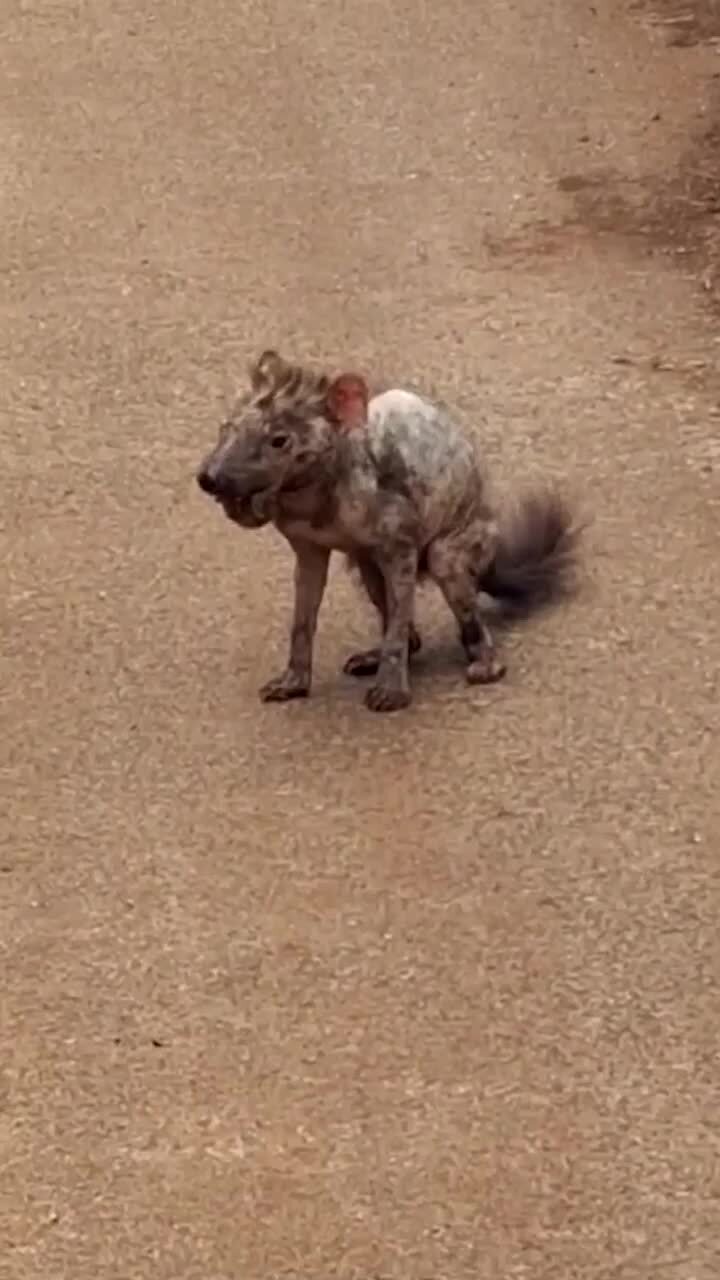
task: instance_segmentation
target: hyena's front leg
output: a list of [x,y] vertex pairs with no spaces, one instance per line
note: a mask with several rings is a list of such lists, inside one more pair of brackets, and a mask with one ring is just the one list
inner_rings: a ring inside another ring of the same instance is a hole
[[[388,616],[387,595],[384,577],[376,562],[370,556],[360,556],[353,559],[353,564],[357,569],[366,592],[379,616],[383,635],[387,628]],[[381,646],[375,646],[369,649],[353,653],[346,661],[343,668],[345,673],[357,677],[375,675],[379,669],[381,657]],[[408,649],[411,657],[422,648],[422,640],[412,620],[409,626]]]
[[260,696],[263,701],[285,701],[295,698],[308,696],[311,687],[313,646],[318,614],[326,586],[330,556],[330,552],[311,543],[292,542],[296,557],[294,585],[295,590],[294,609],[287,669],[282,675],[266,683],[260,690]]
[[409,639],[413,616],[418,560],[416,549],[410,545],[401,545],[391,553],[384,554],[379,563],[385,583],[387,607],[387,622],[382,644],[376,682],[368,692],[365,699],[366,705],[373,711],[393,711],[408,706],[411,700],[409,681]]

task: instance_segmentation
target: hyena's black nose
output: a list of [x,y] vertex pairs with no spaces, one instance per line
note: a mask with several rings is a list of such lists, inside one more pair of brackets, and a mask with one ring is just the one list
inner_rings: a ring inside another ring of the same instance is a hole
[[203,492],[212,496],[219,496],[222,488],[219,475],[207,467],[203,467],[197,474],[197,483]]

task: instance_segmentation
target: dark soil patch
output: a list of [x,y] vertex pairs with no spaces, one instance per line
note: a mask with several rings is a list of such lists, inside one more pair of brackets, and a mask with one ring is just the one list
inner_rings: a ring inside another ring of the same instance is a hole
[[[676,255],[698,270],[708,291],[720,294],[720,68],[715,108],[710,117],[716,122],[693,140],[675,172],[636,182],[610,172],[565,175],[557,185],[574,200],[575,216],[568,222],[597,234],[619,235],[650,251]],[[669,46],[688,47],[710,41],[720,41],[720,0],[633,0],[630,12],[664,32]]]
[[631,9],[644,16],[655,25],[666,29],[668,45],[676,47],[690,47],[708,40],[720,38],[720,0],[636,0]]
[[575,213],[568,223],[582,226],[593,233],[617,236],[630,240],[649,253],[663,253],[681,257],[702,273],[706,288],[715,290],[715,278],[720,283],[720,123],[715,123],[694,141],[675,172],[639,181],[630,180],[609,172],[565,175],[557,185],[572,199]]
[[568,201],[568,216],[557,224],[542,222],[528,225],[520,234],[506,239],[485,242],[492,255],[537,260],[580,250],[603,239],[630,242],[639,254],[671,256],[696,273],[712,298],[720,303],[720,93],[714,123],[693,141],[675,171],[636,180],[608,168],[562,175],[557,185]]

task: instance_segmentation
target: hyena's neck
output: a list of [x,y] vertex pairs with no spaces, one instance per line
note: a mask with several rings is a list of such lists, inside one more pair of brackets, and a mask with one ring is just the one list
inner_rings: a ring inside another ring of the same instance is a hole
[[342,468],[337,445],[317,457],[306,473],[297,477],[291,485],[280,490],[276,497],[276,506],[279,520],[322,522],[327,518],[331,497],[336,492]]

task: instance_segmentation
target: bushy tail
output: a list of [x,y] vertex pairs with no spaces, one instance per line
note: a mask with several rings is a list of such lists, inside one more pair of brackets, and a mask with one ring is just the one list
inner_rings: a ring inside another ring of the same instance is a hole
[[500,531],[498,551],[493,562],[478,581],[479,589],[509,605],[513,612],[527,613],[573,594],[576,584],[577,546],[583,527],[576,523],[566,503],[554,493],[547,491],[528,495],[517,504],[514,509],[500,515]]

